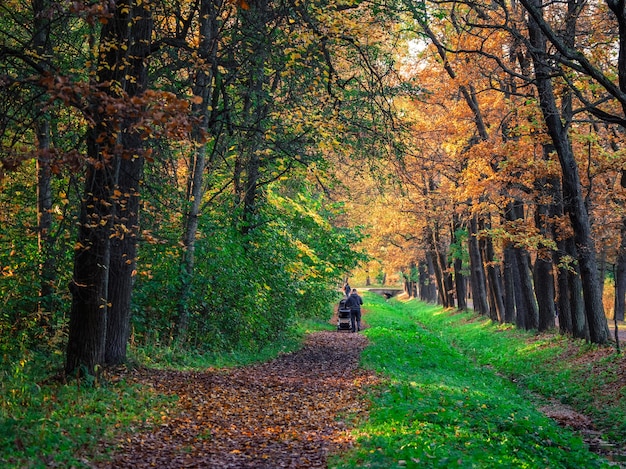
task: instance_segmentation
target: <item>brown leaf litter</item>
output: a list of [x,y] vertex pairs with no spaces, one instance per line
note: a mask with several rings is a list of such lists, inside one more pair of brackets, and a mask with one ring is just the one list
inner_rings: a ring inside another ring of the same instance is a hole
[[136,371],[133,380],[151,386],[159,393],[178,395],[178,400],[170,415],[164,414],[151,430],[124,435],[118,442],[112,461],[93,467],[138,468],[326,468],[328,454],[349,448],[353,443],[345,421],[355,415],[365,413],[364,386],[375,382],[375,376],[358,368],[360,354],[368,340],[360,334],[332,332],[318,332],[310,335],[301,351],[283,355],[268,363],[227,370],[211,370],[204,372],[145,370]]

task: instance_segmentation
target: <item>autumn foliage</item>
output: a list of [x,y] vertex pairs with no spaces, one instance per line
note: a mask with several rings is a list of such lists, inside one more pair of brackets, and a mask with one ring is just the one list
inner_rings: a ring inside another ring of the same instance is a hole
[[[479,2],[403,2],[376,6],[356,1],[275,2],[267,1],[132,2],[24,2],[15,0],[0,8],[0,87],[1,269],[3,347],[12,351],[16,336],[27,348],[45,337],[54,350],[65,349],[67,373],[96,374],[102,366],[125,362],[127,344],[200,348],[256,348],[287,333],[293,320],[326,314],[337,284],[360,263],[368,280],[400,279],[410,295],[464,310],[468,305],[492,319],[535,331],[559,327],[562,332],[598,343],[609,341],[607,315],[622,316],[626,289],[626,227],[623,214],[623,124],[626,105],[620,36],[623,13],[615,2],[549,4],[536,0],[483,5]],[[615,284],[615,305],[603,303],[604,281]]]

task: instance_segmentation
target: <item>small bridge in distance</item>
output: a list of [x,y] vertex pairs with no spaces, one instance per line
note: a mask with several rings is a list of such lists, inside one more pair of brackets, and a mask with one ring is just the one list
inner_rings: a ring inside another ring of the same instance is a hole
[[404,292],[404,290],[400,288],[367,288],[366,290],[373,293],[379,294],[383,296],[388,299]]

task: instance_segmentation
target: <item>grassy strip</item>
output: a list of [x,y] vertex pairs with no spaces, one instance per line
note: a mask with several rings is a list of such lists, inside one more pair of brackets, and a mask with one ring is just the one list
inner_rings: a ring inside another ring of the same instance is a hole
[[[9,360],[6,355],[0,365],[0,467],[4,468],[89,467],[89,461],[101,450],[100,443],[111,440],[121,432],[142,428],[159,419],[161,415],[177,411],[174,398],[156,394],[152,388],[135,384],[125,379],[126,371],[122,368],[105,372],[100,381],[71,380],[66,384],[50,379],[62,366],[62,354],[49,355],[34,351],[25,351],[18,360]],[[203,355],[165,349],[135,349],[131,351],[133,364],[157,368],[202,369],[212,367],[239,366],[272,359],[278,355],[299,348],[307,332],[333,328],[327,323],[308,321],[303,323],[282,341],[261,351],[218,353]]]
[[202,353],[187,349],[183,350],[173,347],[143,347],[132,350],[131,361],[151,368],[160,369],[195,370],[213,367],[224,368],[243,366],[268,361],[283,353],[287,353],[297,350],[302,346],[303,339],[308,333],[324,330],[334,330],[333,326],[328,322],[320,320],[304,320],[294,326],[289,332],[277,341],[269,344],[260,350],[241,350],[208,352]]
[[531,332],[517,330],[510,325],[498,325],[483,317],[468,313],[452,314],[439,309],[416,308],[409,303],[401,307],[413,310],[414,318],[429,329],[439,333],[441,338],[474,360],[476,364],[491,367],[515,381],[523,387],[546,397],[552,397],[593,418],[596,425],[610,441],[626,442],[626,390],[619,385],[626,361],[623,355],[619,355],[610,347],[603,348],[556,334],[550,333],[538,335]]
[[[380,297],[369,294],[366,298],[367,314],[365,318],[370,327],[364,331],[371,341],[362,358],[364,366],[377,372],[386,378],[384,384],[372,392],[372,407],[368,420],[361,423],[357,429],[358,443],[353,451],[332,462],[331,467],[360,468],[429,467],[495,468],[581,468],[606,467],[608,463],[587,450],[580,438],[561,428],[537,411],[513,383],[497,374],[499,365],[491,363],[493,367],[477,366],[469,355],[459,351],[452,343],[463,341],[464,329],[459,326],[461,319],[442,319],[441,309],[416,303],[386,302]],[[516,368],[528,368],[525,356],[515,353],[527,346],[522,338],[509,337],[503,342],[490,340],[493,334],[484,334],[465,346],[489,350],[492,356],[508,356],[509,366],[518,356]],[[420,322],[428,324],[426,329]]]
[[82,467],[88,467],[86,456],[97,452],[99,442],[111,438],[119,430],[140,427],[166,410],[171,402],[148,389],[121,381],[104,384],[79,381],[63,384],[58,381],[43,379],[52,373],[48,366],[58,364],[49,359],[45,361],[32,352],[29,356],[33,361],[23,360],[13,370],[14,374],[2,371],[0,390],[2,401],[0,408],[0,467],[7,468]]

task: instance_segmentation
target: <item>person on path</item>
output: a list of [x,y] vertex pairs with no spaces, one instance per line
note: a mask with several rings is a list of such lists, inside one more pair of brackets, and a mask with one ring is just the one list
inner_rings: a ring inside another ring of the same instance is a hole
[[351,332],[355,333],[361,330],[361,306],[363,302],[362,298],[358,294],[356,289],[352,289],[351,293],[348,298],[345,304],[346,308],[350,308],[351,328]]
[[351,288],[348,282],[346,282],[343,288],[343,290],[345,294],[346,297],[350,297],[349,296],[351,292]]

